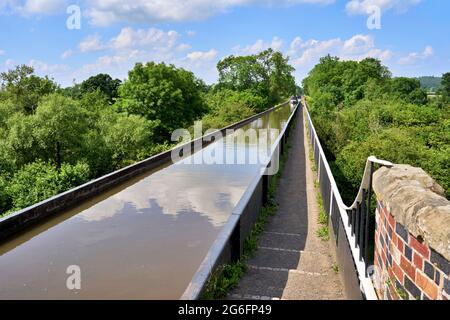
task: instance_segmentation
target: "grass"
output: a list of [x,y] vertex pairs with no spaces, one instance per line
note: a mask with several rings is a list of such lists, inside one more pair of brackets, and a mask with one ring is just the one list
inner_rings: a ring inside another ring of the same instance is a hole
[[[257,249],[258,239],[264,230],[270,216],[275,215],[278,209],[278,204],[276,201],[276,195],[278,188],[279,182],[283,169],[288,157],[288,152],[291,147],[291,141],[289,138],[285,146],[285,152],[280,157],[280,164],[278,173],[272,177],[268,189],[268,197],[267,204],[261,210],[256,222],[253,227],[249,235],[244,242],[243,254],[238,261],[225,264],[216,269],[210,277],[203,293],[201,299],[206,300],[210,300],[221,299],[227,296],[231,289],[235,288],[238,284],[240,280],[247,270],[247,260],[253,256]],[[291,133],[295,125],[295,121],[290,129]]]
[[[330,239],[328,223],[328,215],[325,211],[323,204],[323,200],[321,195],[320,192],[317,192],[317,202],[319,209],[318,222],[321,226],[316,232],[316,234],[320,239],[324,241],[328,241]],[[316,187],[316,191],[318,191],[317,189]]]
[[316,235],[322,240],[325,241],[329,241],[330,237],[329,234],[329,230],[328,226],[322,226],[316,231]]
[[401,288],[397,288],[397,286],[395,289],[400,298],[404,300],[409,300],[409,296],[407,292],[405,292],[407,291]]
[[206,288],[202,296],[202,300],[211,300],[221,298],[226,296],[229,291],[237,285],[240,279],[245,273],[247,270],[247,266],[243,261],[239,260],[239,261],[223,265],[220,267],[211,275]]
[[336,274],[339,273],[339,267],[337,263],[333,263],[332,265],[332,269]]
[[[322,196],[319,189],[320,187],[320,182],[316,179],[314,182],[314,187],[316,191],[317,197],[317,203],[319,208],[318,223],[322,226],[316,231],[316,235],[322,240],[327,241],[330,239],[328,223],[328,215],[324,209]],[[317,168],[315,164],[314,153],[312,147],[310,143],[308,143],[309,148],[309,158],[313,172],[317,174]],[[305,123],[306,133],[307,131],[308,142],[310,141],[310,136],[307,123]]]
[[319,188],[320,184],[318,180],[315,180],[314,182],[314,186],[317,190]]

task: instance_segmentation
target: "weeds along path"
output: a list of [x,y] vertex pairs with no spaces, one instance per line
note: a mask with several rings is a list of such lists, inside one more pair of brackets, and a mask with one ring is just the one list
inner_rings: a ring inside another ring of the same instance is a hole
[[247,270],[236,287],[229,292],[228,299],[309,299],[344,299],[343,288],[338,269],[334,262],[333,251],[331,244],[327,238],[323,236],[323,227],[319,222],[320,207],[317,201],[317,191],[314,186],[315,176],[308,154],[308,143],[304,136],[303,114],[300,112],[291,136],[291,146],[279,183],[275,198],[278,206],[275,214],[269,216],[264,231],[259,235],[257,243],[257,250],[246,260]]

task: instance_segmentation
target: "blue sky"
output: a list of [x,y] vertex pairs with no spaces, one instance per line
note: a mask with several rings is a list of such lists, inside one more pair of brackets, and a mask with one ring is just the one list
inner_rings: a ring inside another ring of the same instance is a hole
[[[450,70],[450,1],[433,0],[215,0],[21,0],[0,0],[0,72],[19,64],[32,65],[38,74],[51,76],[64,87],[101,72],[123,79],[136,62],[163,61],[191,70],[209,84],[217,79],[215,65],[220,59],[231,54],[253,54],[269,47],[279,50],[289,57],[296,70],[295,75],[299,83],[322,55],[331,54],[346,59],[359,60],[368,56],[376,57],[389,67],[395,76],[439,75]],[[71,5],[76,5],[80,10],[81,29],[68,29],[67,24],[68,17],[67,8]],[[380,14],[380,29],[368,28],[367,22],[378,9]]]

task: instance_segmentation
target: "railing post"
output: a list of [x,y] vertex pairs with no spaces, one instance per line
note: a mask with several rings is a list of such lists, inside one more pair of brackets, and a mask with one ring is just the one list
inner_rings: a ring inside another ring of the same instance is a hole
[[352,210],[351,230],[351,235],[354,236],[355,232],[353,231],[355,231],[354,227],[355,229],[356,218],[357,210],[358,209],[354,208]]
[[363,189],[362,193],[361,208],[360,214],[359,235],[359,244],[360,252],[359,260],[362,261],[363,259],[363,255],[365,251],[365,235],[364,233],[366,229],[366,190]]
[[369,184],[368,188],[367,205],[367,216],[366,221],[365,240],[366,246],[364,256],[364,260],[366,264],[366,277],[367,275],[367,266],[369,262],[368,260],[369,258],[369,249],[367,245],[369,241],[370,220],[371,208],[372,185],[373,179],[374,168],[374,164],[372,161],[370,164]]
[[355,246],[359,247],[359,228],[360,224],[361,206],[359,202],[357,205],[357,209],[356,213],[354,230],[355,238]]

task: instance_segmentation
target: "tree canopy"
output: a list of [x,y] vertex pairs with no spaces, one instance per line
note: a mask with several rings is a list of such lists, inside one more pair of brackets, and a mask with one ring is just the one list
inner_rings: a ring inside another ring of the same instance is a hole
[[321,139],[335,176],[346,201],[351,202],[358,189],[367,157],[371,155],[397,163],[404,163],[421,167],[433,176],[446,190],[450,197],[450,168],[448,164],[450,155],[450,132],[449,128],[450,110],[446,97],[444,79],[441,99],[428,101],[426,93],[421,87],[419,80],[404,77],[392,78],[388,69],[377,60],[371,58],[360,61],[341,61],[337,58],[328,56],[321,59],[303,82],[310,106],[310,111],[318,134]]
[[203,82],[195,77],[193,73],[174,66],[160,63],[149,62],[145,64],[138,63],[129,73],[128,78],[119,89],[118,107],[120,111],[125,111],[131,114],[140,115],[152,121],[159,120],[158,126],[155,129],[158,133],[161,142],[169,138],[173,130],[190,126],[194,120],[202,116],[208,108],[202,98],[202,91],[206,89]]
[[267,99],[266,104],[271,105],[288,98],[295,93],[296,89],[295,80],[292,74],[295,69],[288,63],[289,59],[285,57],[279,52],[274,52],[271,48],[258,54],[247,56],[229,56],[220,61],[217,66],[219,73],[218,88],[224,88],[239,91],[250,91],[255,95]]
[[191,128],[195,120],[202,120],[204,130],[211,128],[218,129],[264,110],[298,90],[290,74],[293,70],[282,55],[270,50],[260,55],[257,61],[258,67],[265,80],[246,87],[229,87],[218,84],[207,86],[191,72],[171,65],[152,62],[136,64],[123,83],[107,74],[99,74],[66,88],[61,88],[49,78],[36,76],[32,67],[22,65],[2,73],[0,79],[0,215],[20,209],[93,179],[168,149],[174,144],[169,140],[173,130],[180,128]]
[[113,79],[110,75],[106,74],[99,74],[89,78],[81,83],[80,87],[80,91],[81,95],[83,95],[90,92],[99,91],[105,95],[110,103],[113,103],[118,96],[118,90],[122,82],[118,79]]
[[14,105],[16,109],[28,114],[32,113],[37,107],[39,100],[46,95],[55,92],[59,86],[47,77],[42,78],[34,75],[34,70],[31,66],[21,65],[12,70],[9,70],[0,74],[1,86],[1,99],[5,100],[9,99]]

